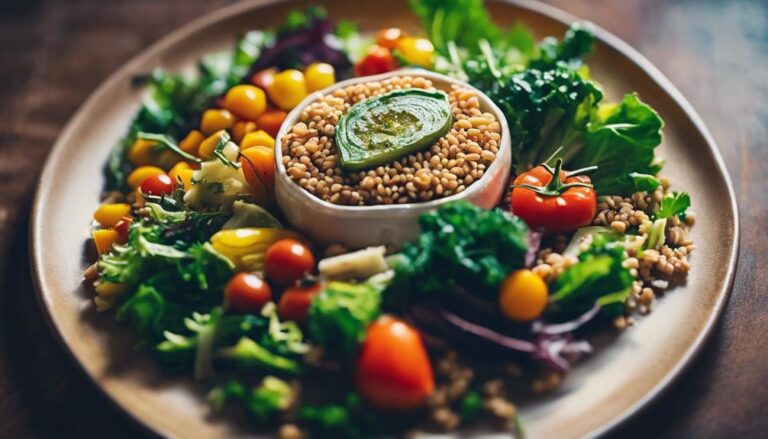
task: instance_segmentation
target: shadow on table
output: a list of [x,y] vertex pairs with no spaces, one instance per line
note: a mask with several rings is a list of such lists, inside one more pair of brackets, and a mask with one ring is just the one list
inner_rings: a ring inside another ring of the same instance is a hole
[[131,421],[105,397],[100,392],[71,359],[50,330],[36,300],[30,269],[27,237],[28,221],[25,217],[19,221],[10,237],[0,272],[4,275],[0,295],[0,406],[3,420],[0,424],[0,437],[40,437],[75,438],[90,437],[135,438],[151,437],[146,431]]

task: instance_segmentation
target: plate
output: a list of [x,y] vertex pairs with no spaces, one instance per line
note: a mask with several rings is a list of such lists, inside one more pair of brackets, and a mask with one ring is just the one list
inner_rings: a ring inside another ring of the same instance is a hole
[[[253,434],[241,420],[212,417],[203,396],[205,389],[188,379],[166,377],[145,355],[135,353],[136,340],[125,327],[115,324],[111,314],[96,314],[90,292],[82,283],[82,272],[93,259],[88,241],[90,216],[98,205],[102,178],[101,170],[111,148],[124,133],[140,103],[142,91],[132,88],[130,78],[159,66],[172,72],[190,69],[203,54],[229,48],[237,34],[249,29],[272,26],[297,4],[284,1],[246,1],[215,11],[174,32],[126,64],[95,91],[69,122],[50,154],[39,182],[31,223],[31,254],[35,283],[45,318],[84,372],[125,412],[152,431],[164,437],[226,437]],[[668,292],[657,304],[655,311],[576,366],[560,390],[539,399],[521,403],[520,412],[530,437],[586,437],[602,434],[632,415],[662,391],[689,364],[713,328],[727,300],[735,268],[738,243],[738,216],[732,187],[716,145],[692,107],[665,77],[637,52],[605,30],[597,29],[597,52],[588,60],[595,77],[600,79],[609,98],[617,99],[625,92],[634,91],[659,111],[666,122],[665,139],[658,152],[667,160],[664,172],[676,187],[690,191],[697,220],[691,236],[697,246],[687,284]],[[352,2],[333,0],[324,3],[332,17],[357,21],[364,31],[387,26],[417,27],[416,19],[408,12],[406,2]],[[503,25],[521,20],[539,36],[562,35],[572,17],[556,9],[531,1],[520,0],[507,2],[488,2],[493,18]]]

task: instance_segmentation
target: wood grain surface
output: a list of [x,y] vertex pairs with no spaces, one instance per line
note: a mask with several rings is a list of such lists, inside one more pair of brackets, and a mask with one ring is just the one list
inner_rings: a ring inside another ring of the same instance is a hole
[[[63,126],[89,94],[116,68],[165,34],[204,13],[229,2],[221,0],[0,0],[0,420],[0,438],[73,437],[143,437],[148,434],[111,405],[75,366],[48,329],[35,300],[28,264],[27,222],[36,179],[47,154]],[[612,435],[616,437],[765,437],[768,426],[768,385],[768,287],[768,235],[763,229],[768,223],[768,83],[768,3],[763,0],[552,0],[548,2],[608,29],[643,53],[683,92],[704,119],[720,147],[737,191],[742,227],[740,258],[732,295],[722,321],[694,364],[662,397]]]

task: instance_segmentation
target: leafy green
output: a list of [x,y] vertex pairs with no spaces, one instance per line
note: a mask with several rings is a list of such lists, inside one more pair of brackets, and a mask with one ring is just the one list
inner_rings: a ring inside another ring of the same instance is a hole
[[599,195],[628,195],[639,190],[646,190],[659,184],[649,180],[659,172],[661,165],[656,161],[654,150],[661,143],[662,137],[661,131],[664,124],[656,111],[641,101],[636,94],[626,94],[619,105],[612,105],[608,109],[599,111],[583,137],[583,144],[577,153],[571,151],[572,160],[567,163],[573,169],[597,164],[598,168],[590,176]]
[[606,235],[594,235],[593,243],[587,251],[580,254],[578,263],[565,270],[554,282],[551,288],[550,305],[548,312],[558,318],[566,319],[580,315],[587,311],[597,303],[602,307],[602,313],[609,315],[617,315],[623,312],[625,300],[632,288],[633,276],[622,264],[625,258],[623,246],[612,240]]
[[249,390],[242,383],[235,381],[229,381],[212,389],[207,398],[215,410],[221,410],[227,401],[232,400],[237,402],[244,406],[248,415],[259,422],[267,422],[274,419],[274,416],[290,408],[295,398],[293,390],[288,383],[276,377],[266,375],[259,385]]
[[310,307],[308,327],[313,340],[326,348],[329,355],[344,358],[351,357],[365,337],[367,326],[380,314],[381,291],[369,284],[353,284],[342,282],[330,282],[313,300]]
[[130,320],[141,334],[149,335],[157,333],[161,331],[163,327],[162,321],[165,313],[165,300],[159,291],[151,286],[142,285],[138,289],[118,310],[116,316],[117,320]]
[[243,369],[248,370],[264,370],[292,375],[298,375],[301,371],[301,363],[297,360],[285,357],[275,354],[248,337],[242,337],[234,346],[219,349],[216,354],[217,358],[230,362]]
[[465,202],[450,204],[422,215],[419,220],[421,233],[417,241],[405,245],[402,252],[403,260],[395,266],[396,275],[391,291],[387,291],[387,300],[401,301],[402,291],[430,295],[439,294],[460,287],[481,295],[495,297],[501,282],[508,273],[523,266],[527,243],[527,227],[523,221],[498,209],[487,211]]
[[561,41],[551,37],[546,38],[539,44],[539,57],[531,61],[528,68],[541,69],[548,69],[556,66],[557,64],[562,63],[571,68],[575,68],[581,65],[582,59],[593,52],[594,48],[595,38],[592,25],[588,23],[575,22],[569,28]]
[[473,389],[467,392],[461,399],[459,407],[459,413],[463,421],[469,421],[478,417],[482,411],[483,407],[483,401],[479,392]]
[[659,208],[654,217],[658,219],[665,218],[669,218],[676,216],[681,219],[685,219],[685,215],[687,210],[691,205],[690,195],[685,192],[674,192],[673,194],[665,196],[662,200]]
[[342,403],[319,406],[311,405],[304,405],[300,407],[298,415],[299,419],[308,424],[315,433],[320,437],[344,439],[359,439],[371,437],[376,421],[374,413],[366,410],[357,394],[351,392]]

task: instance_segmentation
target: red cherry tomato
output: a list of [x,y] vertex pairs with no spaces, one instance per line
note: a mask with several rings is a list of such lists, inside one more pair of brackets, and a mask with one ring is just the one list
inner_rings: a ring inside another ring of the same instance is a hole
[[379,74],[389,72],[395,70],[398,66],[398,65],[390,50],[385,47],[374,45],[368,51],[365,57],[360,60],[355,66],[355,73],[359,76],[366,76]]
[[411,410],[420,407],[434,390],[435,383],[432,367],[418,331],[402,321],[389,316],[382,316],[368,328],[366,338],[361,347],[356,369],[356,382],[357,390],[365,400],[375,407],[384,410]]
[[127,242],[128,238],[130,225],[133,221],[132,217],[128,216],[123,216],[115,225],[113,228],[117,233],[118,231],[119,237],[118,242],[123,243]]
[[286,287],[292,285],[301,278],[304,274],[312,271],[315,264],[315,259],[311,251],[307,246],[296,240],[292,239],[284,239],[276,242],[267,250],[265,257],[265,272],[267,277],[279,285]]
[[141,192],[144,194],[159,196],[172,194],[174,190],[174,181],[166,174],[158,174],[147,177],[141,184]]
[[[513,213],[521,218],[532,228],[540,228],[546,231],[558,233],[570,231],[590,224],[596,212],[596,194],[589,177],[583,175],[571,176],[565,171],[561,170],[561,162],[559,158],[555,169],[539,166],[517,176],[513,184],[514,188],[511,195],[511,208]],[[559,176],[553,181],[553,175]]]
[[313,299],[324,288],[320,282],[309,285],[299,285],[285,290],[279,301],[278,308],[278,313],[282,320],[286,320],[295,321],[299,323],[306,323],[308,319],[308,312]]
[[229,281],[225,289],[225,300],[227,304],[228,310],[236,313],[249,314],[253,314],[258,313],[265,304],[271,301],[272,297],[271,289],[269,285],[257,275],[252,273],[238,273]]

